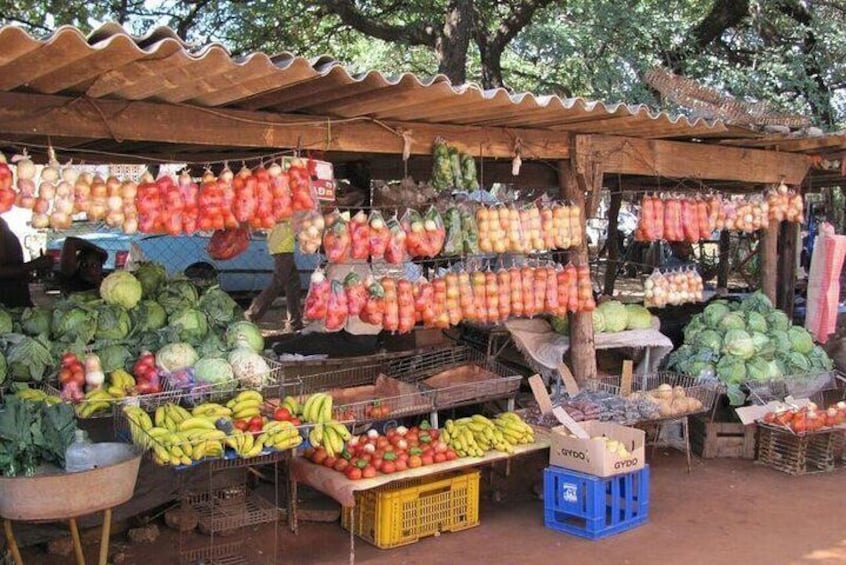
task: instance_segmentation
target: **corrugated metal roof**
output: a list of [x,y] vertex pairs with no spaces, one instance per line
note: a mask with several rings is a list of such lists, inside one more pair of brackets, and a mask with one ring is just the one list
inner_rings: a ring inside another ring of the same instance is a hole
[[324,57],[312,60],[285,53],[274,56],[258,53],[236,59],[222,46],[214,43],[197,48],[180,40],[172,29],[158,27],[142,37],[131,36],[117,24],[106,24],[86,37],[77,28],[63,27],[42,41],[13,26],[0,27],[0,91],[39,93],[154,102],[181,103],[200,106],[325,116],[342,118],[367,117],[385,120],[480,126],[527,127],[579,133],[605,133],[650,138],[710,138],[759,137],[755,132],[716,121],[693,119],[652,111],[644,105],[608,104],[581,99],[538,96],[529,93],[511,94],[503,89],[484,90],[472,84],[455,86],[442,74],[425,80],[407,73],[393,78],[374,71],[353,75],[337,61]]

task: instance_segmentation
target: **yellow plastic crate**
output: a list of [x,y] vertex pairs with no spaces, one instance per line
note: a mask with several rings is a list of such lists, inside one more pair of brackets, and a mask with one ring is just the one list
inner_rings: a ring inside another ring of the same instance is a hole
[[343,509],[341,521],[343,527],[348,530],[355,512],[354,533],[371,544],[383,549],[392,548],[417,542],[421,538],[445,532],[462,530],[479,525],[479,471],[451,473],[428,479],[410,479],[367,491],[356,492],[356,507]]

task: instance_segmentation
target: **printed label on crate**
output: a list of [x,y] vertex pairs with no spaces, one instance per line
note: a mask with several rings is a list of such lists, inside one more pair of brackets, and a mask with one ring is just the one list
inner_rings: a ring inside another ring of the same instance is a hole
[[645,435],[643,431],[607,422],[589,421],[581,423],[589,437],[587,439],[576,437],[564,426],[554,427],[551,432],[550,464],[556,466],[602,477],[606,477],[638,470],[643,468],[645,460]]
[[573,503],[578,502],[578,486],[574,483],[563,483],[561,486],[561,497],[564,502]]
[[575,459],[583,461],[586,463],[590,463],[590,454],[586,451],[575,450],[567,448],[563,448],[558,451],[561,456]]
[[614,468],[617,470],[624,471],[636,469],[640,467],[638,464],[640,460],[636,457],[631,457],[633,458],[619,460],[614,463]]

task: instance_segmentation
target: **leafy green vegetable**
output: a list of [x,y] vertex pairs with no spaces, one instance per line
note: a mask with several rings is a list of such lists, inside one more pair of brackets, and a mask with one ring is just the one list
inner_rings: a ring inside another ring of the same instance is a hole
[[11,477],[21,475],[32,476],[40,464],[49,463],[64,466],[65,451],[72,442],[76,428],[73,409],[69,404],[61,403],[49,406],[45,403],[26,401],[13,396],[7,399],[4,409],[0,413],[0,471],[3,475]]
[[208,332],[208,322],[205,314],[199,310],[193,309],[185,309],[174,314],[169,317],[169,326],[177,330],[178,339],[192,344],[199,344]]
[[164,289],[157,295],[157,301],[164,309],[169,316],[179,311],[195,307],[198,301],[198,294],[196,288],[192,282],[186,279],[171,280]]
[[129,311],[131,321],[133,327],[138,332],[145,332],[157,330],[165,326],[167,322],[167,315],[163,307],[153,300],[142,300],[136,307]]
[[746,313],[746,329],[750,331],[757,332],[766,333],[768,329],[766,319],[763,315],[755,311],[750,311]]
[[0,387],[5,382],[8,372],[8,368],[6,358],[4,354],[0,351]]
[[132,359],[135,357],[127,346],[119,344],[112,344],[99,348],[95,349],[100,359],[102,369],[105,373],[109,373],[117,369],[128,369],[131,364]]
[[225,335],[226,344],[231,349],[239,347],[248,347],[258,354],[264,349],[264,339],[260,330],[255,324],[247,321],[239,321],[228,328]]
[[226,356],[228,350],[222,338],[215,331],[210,331],[196,349],[198,354],[202,358],[222,358]]
[[708,305],[703,311],[702,316],[706,325],[711,328],[718,328],[721,321],[730,311],[727,305],[716,302]]
[[701,349],[707,349],[717,354],[721,350],[723,341],[721,335],[716,331],[712,329],[707,329],[698,333],[694,341],[694,346],[695,346]]
[[756,312],[762,314],[767,314],[773,310],[773,304],[769,299],[762,291],[758,290],[753,293],[741,302],[740,309],[745,312]]
[[132,273],[122,270],[118,270],[108,275],[102,282],[100,286],[100,293],[102,298],[109,304],[114,304],[119,305],[128,310],[135,307],[141,299],[142,291],[141,283],[135,277]]
[[97,309],[97,326],[95,336],[98,339],[102,339],[119,340],[124,338],[130,333],[131,327],[131,323],[129,314],[123,307],[116,305],[102,304]]
[[554,316],[551,320],[551,324],[554,331],[562,335],[569,335],[569,319],[567,316],[561,317]]
[[97,311],[88,307],[67,302],[58,304],[53,311],[51,329],[54,338],[68,343],[74,342],[89,343],[93,338],[97,328]]
[[750,359],[755,353],[755,345],[749,333],[744,330],[733,329],[726,332],[723,341],[723,351],[728,354],[743,359]]
[[49,335],[51,326],[52,314],[50,310],[43,307],[36,306],[23,309],[21,316],[21,325],[23,333],[31,336],[44,335]]
[[744,330],[746,327],[745,321],[743,315],[737,312],[730,312],[723,317],[719,324],[719,328],[725,331],[734,329],[739,330]]
[[790,320],[785,313],[780,310],[773,309],[767,316],[767,322],[769,327],[773,330],[787,331],[791,326]]
[[159,367],[168,372],[172,373],[178,370],[193,366],[198,359],[198,355],[195,349],[189,343],[170,343],[160,348],[156,353],[156,362]]
[[766,334],[758,332],[752,332],[751,336],[756,352],[756,356],[768,360],[772,359],[775,349],[775,345]]
[[618,301],[611,300],[602,303],[596,309],[602,313],[605,323],[605,332],[613,333],[622,331],[626,329],[628,321],[628,316],[627,311],[624,305]]
[[694,342],[697,334],[707,328],[703,321],[702,315],[695,315],[683,330],[684,342],[689,344]]
[[606,331],[605,319],[603,315],[602,311],[597,308],[592,313],[592,320],[593,328],[596,333],[602,333]]
[[209,288],[200,299],[198,305],[199,310],[205,313],[210,323],[214,326],[224,328],[233,322],[239,319],[243,319],[243,313],[241,309],[228,293],[222,290],[216,285]]
[[801,327],[793,326],[787,332],[792,345],[793,350],[802,354],[806,354],[810,353],[814,346],[813,339],[808,331]]
[[14,332],[13,331],[13,320],[11,315],[4,309],[0,308],[0,335]]
[[41,381],[53,365],[53,357],[50,350],[49,344],[43,336],[35,337],[26,336],[21,334],[9,334],[3,337],[9,345],[7,351],[8,374],[15,380],[24,382],[29,381]]
[[626,329],[648,329],[652,327],[652,316],[648,309],[638,304],[629,304],[625,306],[627,317]]
[[747,375],[745,363],[742,359],[734,357],[730,355],[726,355],[721,358],[717,364],[716,368],[717,374],[724,383],[731,384],[741,385],[745,380]]
[[168,279],[164,268],[161,264],[154,262],[142,262],[133,273],[140,283],[142,288],[142,298],[149,299],[155,298]]
[[759,357],[755,357],[746,363],[746,371],[748,379],[758,381],[762,381],[768,378],[770,367],[767,361]]

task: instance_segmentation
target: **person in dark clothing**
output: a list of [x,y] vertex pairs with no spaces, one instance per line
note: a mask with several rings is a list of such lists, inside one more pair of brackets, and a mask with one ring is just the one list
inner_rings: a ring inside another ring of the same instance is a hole
[[103,278],[103,266],[109,255],[106,251],[94,244],[84,239],[75,237],[67,237],[63,246],[60,265],[61,269],[60,276],[62,291],[66,295],[72,293],[98,289]]
[[23,257],[23,249],[17,237],[11,230],[4,219],[0,217],[0,303],[9,308],[32,306],[29,288],[30,274],[39,271],[49,271],[52,267],[53,261],[49,256],[44,255],[25,263]]

